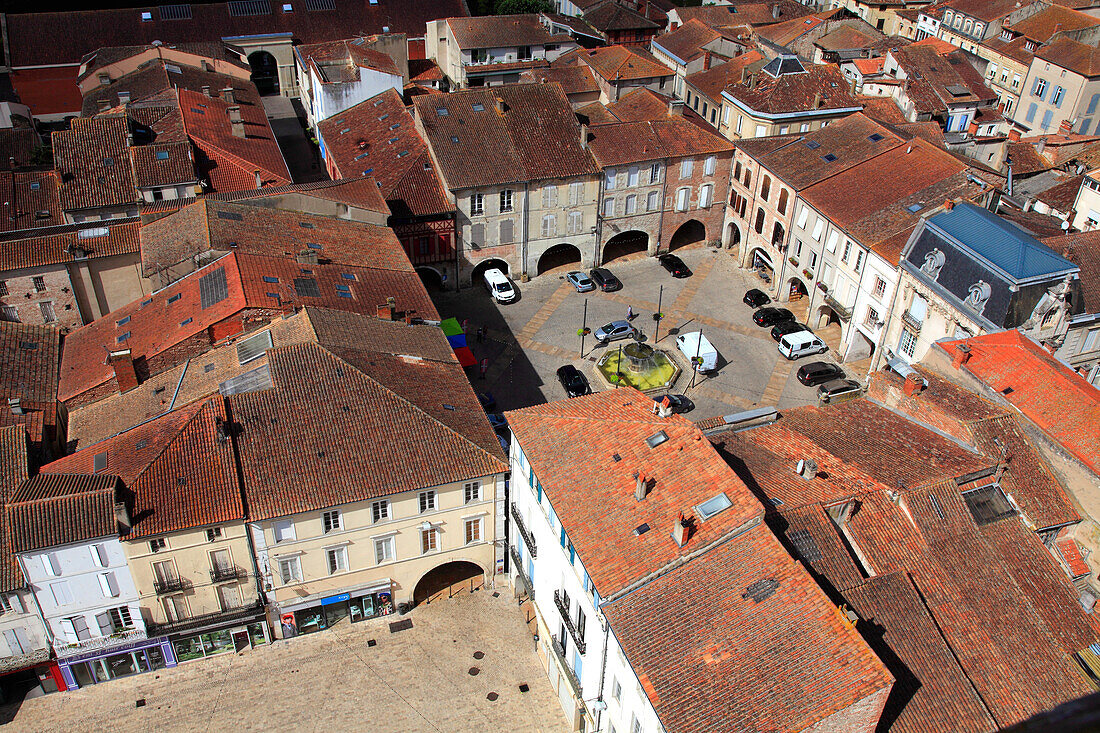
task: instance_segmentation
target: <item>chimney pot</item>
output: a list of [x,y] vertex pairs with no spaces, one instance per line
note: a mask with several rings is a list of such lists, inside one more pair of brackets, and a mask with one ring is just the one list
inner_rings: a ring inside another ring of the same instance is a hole
[[689,537],[689,527],[682,511],[680,512],[677,519],[674,523],[672,534],[673,539],[679,547],[683,547],[686,543]]
[[641,501],[644,500],[647,494],[647,476],[643,473],[638,473],[636,476],[636,482],[634,494],[637,501]]
[[1059,133],[1063,135],[1068,135],[1072,133],[1072,121],[1068,119],[1061,121],[1059,129]]
[[1019,142],[1021,138],[1021,132],[1017,129],[1013,129],[1008,132],[1008,137],[1009,141],[1014,142]]
[[924,379],[914,374],[911,374],[906,376],[902,391],[908,396],[912,397],[920,393],[925,387]]
[[968,135],[973,136],[977,135],[979,126],[976,120],[972,120],[968,126]]
[[377,315],[380,320],[389,321],[394,320],[395,316],[393,305],[389,303],[379,304],[377,308]]
[[412,325],[416,311],[414,310],[406,310],[404,313],[404,318],[406,325]]
[[255,180],[256,188],[262,188],[263,179],[259,170],[254,171]]
[[109,352],[107,360],[108,364],[112,366],[120,393],[124,393],[138,386],[138,382],[133,362],[131,350],[127,349],[118,351]]
[[580,144],[583,150],[588,148],[588,138],[589,128],[587,124],[582,123],[580,126]]
[[504,100],[499,97],[495,97],[495,103],[496,111],[500,114],[504,114],[506,110],[506,106]]
[[955,369],[959,369],[968,362],[971,355],[971,348],[965,344],[960,344],[956,347],[953,359],[953,366]]

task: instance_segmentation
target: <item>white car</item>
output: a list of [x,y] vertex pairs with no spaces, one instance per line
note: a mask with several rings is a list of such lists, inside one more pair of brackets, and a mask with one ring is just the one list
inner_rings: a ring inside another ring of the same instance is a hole
[[499,303],[508,303],[514,301],[517,296],[514,286],[503,272],[496,268],[490,268],[485,271],[484,276],[484,282],[493,300]]

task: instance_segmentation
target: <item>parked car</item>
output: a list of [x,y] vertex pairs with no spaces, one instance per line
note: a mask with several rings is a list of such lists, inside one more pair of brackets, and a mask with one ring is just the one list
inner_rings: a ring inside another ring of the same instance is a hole
[[841,367],[835,364],[820,361],[810,363],[800,367],[797,373],[797,378],[800,383],[807,386],[814,386],[838,379],[845,379],[845,374]]
[[743,299],[744,303],[754,309],[769,304],[771,301],[770,297],[762,291],[754,288],[747,291]]
[[781,321],[772,327],[770,334],[773,339],[778,342],[783,336],[800,332],[812,332],[809,327],[796,321]]
[[494,411],[496,407],[495,399],[491,393],[487,392],[482,393],[480,392],[476,394],[483,409],[486,413],[490,413]]
[[605,268],[596,268],[589,271],[589,274],[592,280],[601,291],[608,292],[612,292],[622,289],[622,283],[615,275]]
[[485,271],[483,277],[484,283],[494,301],[498,303],[508,303],[513,301],[517,298],[517,293],[513,285],[507,277],[500,269],[494,268],[490,268]]
[[568,364],[558,368],[556,373],[559,381],[570,398],[591,394],[591,389],[587,380],[583,374],[573,366]]
[[659,403],[667,399],[670,407],[673,413],[679,414],[688,412],[695,408],[692,401],[684,395],[679,395],[670,393],[653,396],[653,400]]
[[672,254],[663,254],[658,259],[659,263],[670,273],[676,278],[683,278],[690,277],[692,273],[685,263],[677,256]]
[[506,430],[508,427],[507,419],[502,414],[490,413],[487,416],[491,427],[495,430]]
[[827,344],[812,332],[807,330],[786,334],[779,339],[777,347],[778,352],[789,360],[794,360],[805,356],[821,354],[828,350]]
[[575,288],[578,293],[583,293],[595,290],[596,286],[594,282],[586,275],[582,272],[578,271],[571,271],[565,275],[565,279]]
[[617,320],[604,325],[596,329],[593,334],[598,342],[605,343],[616,340],[636,337],[637,331],[627,320]]
[[757,310],[753,315],[753,319],[756,324],[763,327],[772,326],[785,321],[796,321],[795,317],[793,313],[785,308],[769,307],[765,307]]
[[818,388],[819,399],[823,402],[828,402],[834,398],[844,395],[859,392],[862,388],[858,381],[850,379],[837,379],[821,384]]

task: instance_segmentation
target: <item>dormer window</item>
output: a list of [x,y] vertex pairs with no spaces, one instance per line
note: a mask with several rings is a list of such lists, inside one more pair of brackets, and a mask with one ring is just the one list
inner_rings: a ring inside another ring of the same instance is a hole
[[1012,40],[1011,33],[1008,29],[1004,29],[1000,36],[1001,40],[1008,41]]

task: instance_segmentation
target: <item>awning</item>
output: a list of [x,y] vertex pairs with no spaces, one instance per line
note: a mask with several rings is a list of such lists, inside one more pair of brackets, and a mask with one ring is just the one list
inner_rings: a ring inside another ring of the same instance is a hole
[[[289,599],[278,604],[280,613],[294,611],[316,606],[322,604],[322,600],[333,596],[333,592],[329,591],[310,595],[303,598]],[[389,578],[383,578],[350,588],[341,592],[352,597],[384,591],[391,591],[393,581]]]
[[468,367],[476,365],[477,361],[467,344],[465,333],[456,318],[452,317],[442,321],[440,327],[448,339],[449,343],[460,363],[464,367]]
[[454,349],[454,352],[458,360],[462,367],[476,366],[477,360],[468,346],[464,346]]

